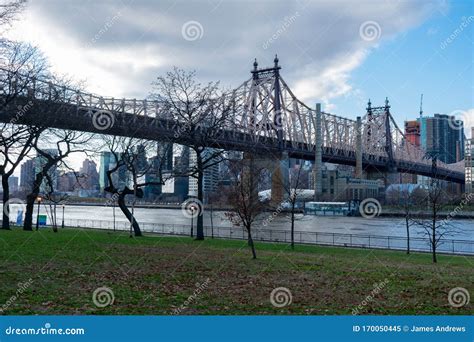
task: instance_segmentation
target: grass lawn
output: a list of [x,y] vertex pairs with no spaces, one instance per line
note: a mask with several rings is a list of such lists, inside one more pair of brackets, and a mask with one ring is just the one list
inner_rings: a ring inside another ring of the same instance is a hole
[[[129,238],[127,234],[90,230],[65,229],[57,233],[47,230],[28,232],[15,229],[11,231],[0,230],[0,309],[4,308],[3,314],[170,314],[179,307],[182,314],[351,314],[353,309],[360,305],[359,314],[472,314],[474,310],[474,257],[440,255],[438,265],[433,265],[429,254],[414,253],[408,256],[403,252],[308,246],[297,246],[294,252],[286,244],[256,243],[258,260],[253,260],[245,241],[210,240],[197,241],[184,237],[166,237],[151,235],[140,238]],[[449,305],[447,292],[456,287],[467,288],[471,295],[471,303],[461,308],[454,308]],[[281,308],[273,306],[270,301],[270,294],[276,287],[287,287],[292,293],[292,303]],[[92,300],[94,290],[100,287],[108,287],[114,292],[114,303],[105,307],[97,307]],[[31,279],[31,285],[17,285]]]

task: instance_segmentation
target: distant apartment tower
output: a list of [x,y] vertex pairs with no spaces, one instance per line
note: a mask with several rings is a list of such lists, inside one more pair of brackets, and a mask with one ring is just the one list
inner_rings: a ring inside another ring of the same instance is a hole
[[[216,160],[211,159],[209,163],[215,163],[204,170],[203,185],[203,190],[205,198],[211,193],[216,191],[218,186],[219,178],[219,165]],[[189,177],[189,196],[197,196],[198,192],[198,179],[194,177]],[[209,159],[216,150],[211,148],[206,148],[202,153],[203,159]],[[190,163],[191,169],[197,163],[197,159],[196,155],[194,151],[190,152]]]
[[173,145],[172,143],[168,143],[158,142],[157,149],[157,155],[160,160],[161,160],[161,167],[162,171],[171,171],[173,168]]
[[471,139],[466,139],[465,158],[465,185],[466,193],[474,193],[474,126],[471,130]]
[[9,188],[9,190],[11,194],[18,192],[19,189],[18,184],[19,180],[18,177],[14,176],[10,176],[8,180]]
[[451,163],[455,163],[464,159],[464,149],[465,145],[464,136],[464,129],[462,121],[457,120],[452,116],[441,114],[436,114],[432,117],[422,117],[417,120],[420,122],[420,145],[429,153],[435,153],[440,161],[450,164]]
[[[53,165],[48,171],[49,178],[52,184],[47,181],[46,177],[44,178],[40,187],[40,193],[47,193],[51,191],[57,191],[59,176],[57,165]],[[35,175],[42,171],[43,167],[47,164],[47,158],[43,156],[38,153],[34,161]],[[60,152],[56,149],[45,149],[42,151],[52,157],[57,157]]]
[[[107,172],[112,169],[116,166],[116,162],[113,153],[104,150],[101,154],[99,176],[99,181],[100,191],[103,192],[106,187],[109,186],[109,182]],[[116,188],[121,189],[125,187],[128,183],[128,175],[127,171],[125,167],[121,167],[116,171],[111,174],[113,184]]]
[[413,120],[409,121],[405,121],[405,136],[407,140],[407,141],[416,146],[420,146],[420,135],[421,137],[420,130],[420,122],[417,120]]
[[94,160],[86,159],[82,162],[82,166],[80,170],[80,174],[81,178],[80,179],[81,187],[86,190],[99,190],[99,174],[97,171],[97,165]]
[[32,190],[32,188],[35,176],[34,159],[28,159],[21,165],[20,178],[20,190],[23,191],[28,192]]

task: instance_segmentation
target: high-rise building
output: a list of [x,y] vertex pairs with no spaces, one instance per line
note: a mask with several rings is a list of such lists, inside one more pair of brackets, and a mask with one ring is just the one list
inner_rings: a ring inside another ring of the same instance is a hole
[[[40,193],[47,193],[51,191],[57,191],[57,188],[59,176],[57,165],[53,165],[48,171],[49,178],[53,184],[49,184],[49,183],[46,177],[44,177],[42,183],[40,187]],[[36,158],[34,158],[34,162],[35,174],[37,174],[42,171],[43,167],[47,164],[47,158],[43,156],[38,153]],[[57,157],[60,152],[56,149],[45,149],[42,151],[52,157]]]
[[60,174],[58,178],[57,191],[62,192],[71,192],[75,190],[78,186],[77,181],[78,183],[78,176],[77,178],[75,172],[71,171],[67,172],[64,172]]
[[34,180],[35,176],[34,159],[28,159],[21,165],[20,178],[20,190],[23,191],[28,192],[32,190]]
[[97,171],[97,164],[93,161],[89,159],[85,159],[82,164],[80,171],[80,179],[81,187],[85,190],[99,190],[99,174]]
[[408,141],[412,144],[416,146],[420,146],[420,122],[417,120],[412,120],[410,121],[405,121],[405,136]]
[[[100,190],[102,193],[109,184],[107,172],[112,169],[116,166],[116,162],[113,153],[104,150],[101,154],[101,158],[99,174],[99,180]],[[115,188],[121,189],[128,185],[129,180],[128,173],[126,167],[122,166],[116,171],[111,175],[113,184]]]
[[422,117],[417,120],[420,122],[420,145],[429,153],[433,153],[437,155],[438,160],[449,164],[451,163],[455,163],[464,159],[464,147],[465,143],[464,138],[464,129],[462,121],[457,120],[452,116],[441,114],[435,114],[434,117]]
[[171,143],[166,143],[158,142],[157,149],[157,155],[161,162],[162,163],[161,168],[164,171],[171,171],[173,168],[173,144]]
[[465,158],[465,187],[466,193],[474,193],[474,126],[471,130],[471,139],[466,139]]
[[14,176],[10,176],[8,180],[9,188],[9,190],[11,194],[15,193],[19,190],[18,185],[18,181],[19,181],[18,177]]
[[[219,181],[219,164],[216,159],[211,159],[209,160],[216,151],[215,149],[210,148],[206,148],[202,153],[202,158],[209,161],[212,165],[205,168],[203,178],[203,190],[205,198],[211,193],[217,190],[217,186]],[[195,177],[189,177],[189,196],[197,196],[198,192],[198,179]],[[197,162],[197,158],[196,154],[193,150],[190,155],[190,166],[193,167]]]
[[114,157],[112,153],[107,151],[103,151],[101,154],[100,160],[99,179],[99,183],[100,191],[103,192],[105,187],[109,186],[109,182],[107,176],[107,171],[108,171],[112,168],[115,163]]

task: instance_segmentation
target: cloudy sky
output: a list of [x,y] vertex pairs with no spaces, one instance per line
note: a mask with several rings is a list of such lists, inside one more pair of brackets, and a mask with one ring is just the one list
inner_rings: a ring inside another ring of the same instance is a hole
[[87,90],[106,96],[141,98],[148,96],[153,78],[175,66],[195,70],[203,81],[220,80],[225,87],[237,87],[250,76],[249,71],[255,57],[261,66],[271,65],[275,52],[279,55],[283,77],[297,96],[311,106],[322,101],[325,110],[347,117],[363,115],[368,97],[375,104],[382,104],[387,95],[390,99],[393,112],[399,122],[417,116],[420,96],[423,92],[425,114],[458,112],[467,117],[474,116],[473,107],[474,12],[472,1],[287,1],[232,1],[212,0],[190,1],[138,1],[30,0],[26,10],[8,33],[13,38],[30,42],[40,47],[48,58],[54,71],[85,81]]

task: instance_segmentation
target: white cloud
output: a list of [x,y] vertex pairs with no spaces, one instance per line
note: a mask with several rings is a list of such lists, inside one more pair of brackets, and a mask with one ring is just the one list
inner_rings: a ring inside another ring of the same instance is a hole
[[[235,87],[251,76],[248,72],[256,55],[261,65],[271,65],[274,52],[278,52],[283,69],[282,75],[298,97],[310,105],[318,100],[330,105],[333,99],[358,91],[351,82],[351,73],[359,67],[378,44],[420,23],[434,10],[445,7],[444,3],[423,1],[403,2],[278,2],[274,3],[224,2],[218,4],[211,2],[185,2],[165,1],[158,3],[136,0],[129,7],[106,2],[59,1],[31,2],[22,21],[18,23],[10,33],[12,37],[28,41],[39,46],[49,58],[54,71],[69,74],[80,80],[85,80],[89,90],[108,96],[125,97],[144,97],[149,93],[151,82],[156,75],[170,69],[172,65],[198,70],[198,76],[206,80],[222,80],[223,84]],[[204,31],[202,39],[190,42],[181,37],[181,25],[190,20],[196,20],[202,24]],[[381,27],[380,39],[366,42],[359,34],[360,25],[367,21],[376,21]],[[296,13],[296,19],[264,50],[263,44],[280,29],[284,20]]]

